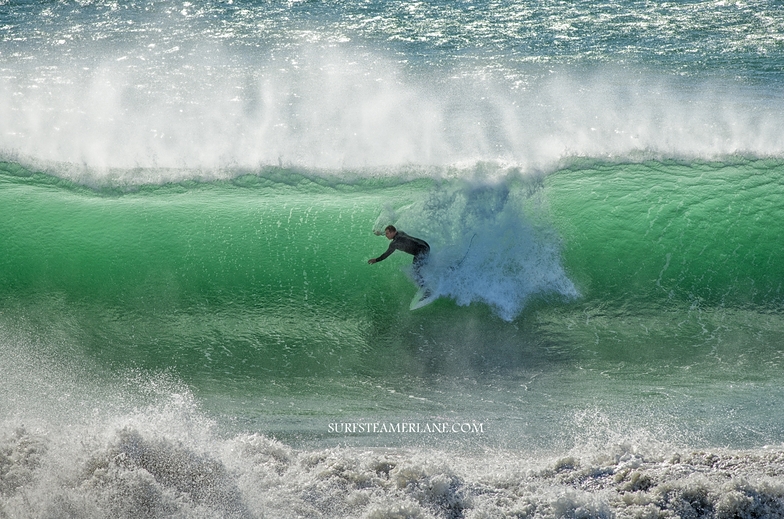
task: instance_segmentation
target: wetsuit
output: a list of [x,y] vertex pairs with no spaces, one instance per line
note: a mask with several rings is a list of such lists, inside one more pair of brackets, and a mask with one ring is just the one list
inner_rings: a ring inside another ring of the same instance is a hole
[[424,286],[423,280],[421,276],[420,269],[424,264],[430,251],[430,246],[423,240],[412,237],[401,231],[397,231],[388,248],[382,255],[376,258],[376,262],[383,261],[396,250],[400,250],[414,256],[413,261],[413,272],[417,283],[420,287]]

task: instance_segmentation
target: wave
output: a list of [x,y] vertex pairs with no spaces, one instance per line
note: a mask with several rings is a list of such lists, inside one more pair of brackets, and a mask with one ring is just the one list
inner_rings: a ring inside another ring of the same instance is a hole
[[555,517],[611,517],[615,515],[663,515],[754,518],[779,516],[784,513],[783,454],[780,447],[741,450],[722,448],[697,449],[653,440],[641,441],[649,432],[638,431],[637,443],[625,441],[592,447],[590,434],[578,445],[556,454],[486,448],[478,452],[418,448],[296,447],[258,433],[219,434],[187,393],[160,381],[154,384],[157,402],[106,416],[105,410],[84,410],[90,417],[77,423],[73,414],[66,423],[50,423],[44,428],[16,426],[6,420],[0,429],[0,452],[4,453],[0,474],[0,511],[9,516],[64,515],[84,517],[219,517],[232,518],[317,516],[321,517],[418,518],[455,518],[487,515]]
[[[385,518],[574,517],[768,517],[784,515],[782,346],[784,342],[784,261],[779,251],[784,150],[781,49],[774,25],[781,8],[764,2],[624,5],[441,4],[278,2],[11,2],[0,0],[0,354],[0,517],[340,517]],[[429,242],[433,252],[423,274],[441,297],[423,309],[409,311],[411,257],[398,252],[376,266],[365,263],[388,246],[371,232],[390,223]],[[382,433],[358,432],[344,424],[381,424]]]
[[[575,377],[537,372],[522,390],[518,380],[483,391],[460,374],[459,408],[484,422],[481,435],[436,435],[428,441],[414,434],[329,434],[329,421],[381,421],[398,415],[441,421],[457,419],[452,411],[434,403],[449,404],[450,391],[419,388],[431,403],[420,403],[404,393],[396,409],[388,398],[372,398],[368,389],[389,384],[382,377],[357,381],[361,394],[339,392],[351,379],[342,378],[323,393],[286,376],[250,395],[248,386],[236,394],[224,387],[212,396],[207,388],[191,389],[172,371],[108,369],[99,361],[78,355],[68,344],[68,330],[58,323],[46,333],[19,334],[19,324],[0,323],[0,347],[8,374],[0,380],[0,412],[0,511],[7,516],[68,515],[83,517],[224,517],[228,518],[317,516],[324,517],[406,517],[440,518],[523,514],[543,517],[665,514],[752,517],[780,515],[784,507],[782,448],[773,440],[781,435],[781,417],[760,410],[781,398],[779,385],[748,387],[747,401],[739,401],[740,394],[719,383],[663,388],[661,380],[635,377],[632,385],[611,388],[602,396],[596,389],[619,383],[602,375],[597,386],[585,383],[586,372]],[[724,447],[734,432],[747,433],[755,447]],[[274,429],[276,419],[289,425],[267,435],[259,431]],[[654,391],[664,392],[663,405],[652,399]],[[280,393],[280,385],[289,383],[293,391]],[[718,392],[732,397],[709,400]],[[513,399],[502,397],[516,388]]]
[[[397,167],[410,165],[446,167],[495,160],[527,171],[548,170],[568,157],[645,157],[656,160],[676,158],[714,160],[737,154],[761,157],[784,155],[781,98],[766,85],[741,85],[719,80],[679,79],[649,71],[630,71],[607,66],[580,71],[559,69],[510,72],[511,79],[478,77],[471,71],[448,71],[441,75],[422,77],[383,55],[297,48],[284,51],[284,61],[295,61],[298,66],[281,68],[276,60],[252,61],[228,68],[217,50],[214,58],[189,56],[175,67],[140,68],[106,57],[88,67],[63,65],[42,71],[32,65],[16,64],[13,72],[0,80],[0,150],[6,156],[42,169],[70,163],[74,176],[98,175],[99,179],[123,169],[127,178],[152,168],[169,169],[165,182],[183,180],[182,170],[210,175],[221,169],[279,166],[332,170]],[[203,70],[221,70],[204,81]]]
[[[534,515],[545,518],[570,516],[611,517],[616,514],[673,514],[747,518],[780,516],[784,511],[784,490],[779,479],[782,472],[781,452],[705,451],[674,453],[666,457],[646,457],[629,446],[620,446],[597,458],[570,456],[553,460],[483,457],[481,462],[467,458],[458,466],[444,454],[363,452],[349,449],[301,451],[260,435],[241,436],[225,442],[221,449],[233,452],[230,456],[205,454],[175,440],[146,435],[132,429],[121,430],[104,446],[78,454],[76,459],[57,459],[60,464],[70,463],[79,471],[58,472],[58,480],[68,474],[72,484],[46,485],[48,459],[69,454],[48,447],[48,440],[21,429],[3,440],[3,448],[13,456],[10,468],[15,477],[2,481],[9,486],[2,502],[5,513],[22,516],[40,513],[78,513],[80,517],[140,517],[166,517],[175,514],[187,517],[251,518],[271,515],[282,518],[300,516],[393,518],[397,517],[438,518],[468,517],[474,514]],[[465,467],[469,460],[486,469]],[[33,493],[38,499],[23,499]]]
[[[511,321],[534,295],[552,293],[568,298],[578,295],[560,265],[558,237],[537,210],[537,181],[513,174],[507,182],[474,184],[459,180],[330,180],[293,174],[285,170],[265,171],[257,175],[237,177],[232,180],[171,186],[140,186],[131,191],[112,188],[90,191],[52,176],[35,175],[18,166],[7,165],[10,198],[19,190],[31,193],[40,212],[31,215],[29,201],[17,202],[18,210],[28,212],[30,219],[7,235],[16,242],[13,250],[29,258],[8,258],[13,267],[6,274],[10,285],[30,287],[50,282],[66,290],[109,297],[132,289],[144,291],[147,277],[158,279],[145,298],[154,301],[161,297],[161,276],[168,277],[187,308],[202,290],[261,296],[266,300],[301,285],[305,301],[334,301],[336,294],[348,294],[358,286],[351,278],[366,279],[371,271],[360,261],[374,250],[368,239],[376,210],[376,227],[394,224],[427,238],[435,249],[424,273],[433,289],[463,305],[481,301],[493,306],[504,319]],[[71,196],[65,205],[45,192],[49,185]],[[61,267],[44,271],[29,268],[45,259],[52,259]],[[356,217],[358,210],[366,216],[365,230],[358,221],[341,223],[346,217]],[[301,270],[291,271],[281,265],[301,264]],[[367,251],[357,258],[347,251]],[[134,265],[135,275],[128,272],[127,265]],[[6,209],[14,212],[12,199]],[[233,239],[217,238],[216,232]],[[342,264],[345,274],[336,275]],[[374,248],[386,248],[379,241]],[[43,246],[42,238],[52,240]]]
[[[426,273],[439,292],[462,305],[481,301],[494,307],[508,321],[518,315],[533,295],[557,294],[562,300],[641,301],[679,301],[717,306],[776,308],[782,300],[779,280],[782,269],[775,247],[775,223],[781,216],[776,200],[781,196],[778,179],[783,167],[780,159],[735,159],[722,161],[619,161],[572,159],[550,174],[531,174],[485,162],[466,170],[403,168],[379,177],[353,171],[326,175],[319,171],[270,167],[255,171],[228,170],[226,180],[199,180],[199,171],[177,184],[115,183],[89,188],[61,177],[35,173],[13,162],[2,164],[8,215],[17,207],[31,218],[9,232],[18,233],[18,243],[61,234],[50,246],[65,257],[76,253],[93,255],[85,264],[83,278],[107,276],[119,281],[107,286],[138,285],[141,279],[109,272],[121,268],[121,257],[151,276],[162,267],[177,274],[183,286],[204,286],[203,274],[191,267],[198,262],[242,294],[277,275],[282,287],[307,281],[267,263],[271,254],[287,263],[300,262],[310,281],[332,277],[333,283],[318,295],[342,291],[337,285],[355,285],[333,271],[342,264],[362,280],[369,271],[359,261],[386,246],[369,233],[392,223],[428,240],[435,249]],[[142,171],[137,178],[159,178],[157,170]],[[365,252],[355,258],[342,249]],[[14,200],[18,190],[30,198]],[[133,249],[146,249],[144,259]]]
[[778,179],[783,167],[779,160],[738,160],[726,162],[653,162],[637,164],[611,164],[577,165],[548,177],[547,197],[564,236],[566,265],[573,276],[585,279],[584,292],[600,299],[620,301],[686,301],[690,304],[742,308],[778,308],[782,300],[779,279],[783,268],[772,245],[776,241],[770,230],[781,216],[777,201],[781,196]]
[[[222,180],[91,188],[8,164],[3,166],[0,228],[5,239],[0,277],[6,322],[58,323],[78,337],[79,347],[108,362],[153,368],[174,358],[195,377],[213,377],[214,369],[225,370],[224,382],[276,373],[325,375],[337,369],[349,372],[399,372],[516,369],[525,364],[559,362],[563,351],[575,356],[576,345],[606,361],[639,357],[637,345],[646,344],[642,364],[713,362],[722,351],[750,348],[768,359],[780,338],[783,264],[777,250],[776,222],[780,220],[780,160],[738,159],[724,162],[623,162],[577,159],[554,173],[534,176],[479,164],[468,175],[404,171],[400,176],[325,176],[318,172],[271,168]],[[408,278],[411,258],[399,252],[377,266],[365,264],[388,244],[371,232],[390,223],[427,240],[434,250],[425,274],[442,298],[415,313],[407,309],[416,287]],[[425,364],[410,345],[438,346]],[[457,368],[439,359],[451,348],[458,352]],[[683,349],[683,340],[700,347]],[[480,355],[471,345],[484,344]]]
[[[165,184],[153,169],[138,172],[153,183],[87,185],[4,162],[0,176],[0,349],[6,370],[0,386],[0,515],[16,516],[145,517],[401,517],[444,518],[482,516],[590,517],[680,515],[751,517],[782,514],[782,418],[773,405],[780,400],[781,280],[784,267],[776,250],[782,160],[737,158],[721,162],[572,160],[551,173],[534,175],[481,163],[468,170],[408,170],[381,177],[271,167],[200,180],[196,171],[179,183]],[[431,241],[435,255],[429,272],[446,297],[415,313],[407,309],[415,287],[405,276],[411,259],[399,253],[372,267],[364,262],[387,246],[372,230],[390,222]],[[330,434],[330,422],[483,422],[485,434],[459,437]]]

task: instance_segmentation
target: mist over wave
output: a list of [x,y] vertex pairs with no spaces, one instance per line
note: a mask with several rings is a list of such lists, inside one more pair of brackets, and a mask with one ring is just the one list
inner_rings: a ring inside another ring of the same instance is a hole
[[160,182],[196,176],[207,178],[225,176],[221,169],[284,165],[330,170],[389,169],[412,164],[441,167],[492,161],[529,170],[550,169],[563,158],[579,156],[641,159],[667,157],[714,159],[729,155],[774,156],[784,155],[783,105],[763,90],[726,83],[690,83],[671,77],[608,67],[582,71],[533,69],[509,80],[434,71],[430,77],[413,74],[385,55],[346,49],[325,51],[302,46],[274,59],[248,58],[239,66],[223,64],[220,51],[210,57],[187,57],[171,68],[149,68],[143,63],[129,65],[125,54],[85,68],[68,66],[42,67],[16,63],[0,80],[0,148],[4,157],[57,171],[59,175],[108,177],[112,173],[132,180],[134,168],[178,168],[180,172],[160,173]]

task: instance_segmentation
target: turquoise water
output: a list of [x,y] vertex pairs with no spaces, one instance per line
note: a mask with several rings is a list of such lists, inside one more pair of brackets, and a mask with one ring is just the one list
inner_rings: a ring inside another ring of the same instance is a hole
[[[0,2],[0,358],[0,517],[353,517],[362,518],[597,517],[778,517],[784,515],[782,387],[784,275],[778,228],[784,208],[781,74],[784,54],[781,6],[760,2],[618,3],[446,2]],[[389,224],[430,242],[433,252],[422,274],[440,299],[414,312],[411,257],[398,252],[376,266],[366,264],[389,244],[374,233]]]

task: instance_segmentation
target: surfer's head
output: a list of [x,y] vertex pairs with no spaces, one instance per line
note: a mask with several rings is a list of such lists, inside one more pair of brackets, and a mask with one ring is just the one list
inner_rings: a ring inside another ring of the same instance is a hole
[[385,235],[389,240],[393,239],[397,232],[396,228],[392,225],[390,225],[385,228]]

